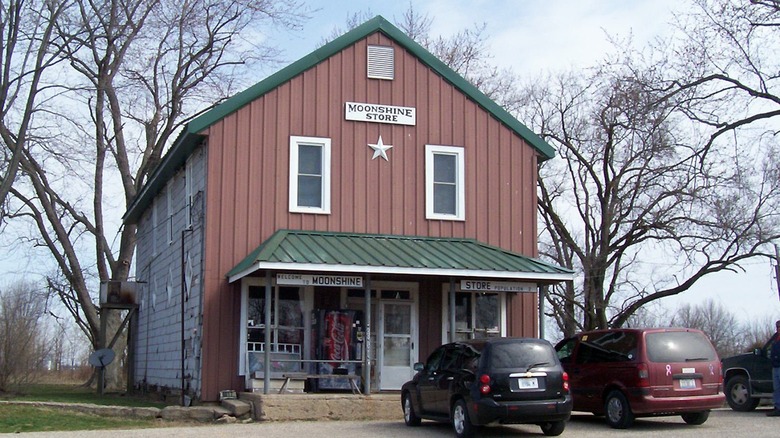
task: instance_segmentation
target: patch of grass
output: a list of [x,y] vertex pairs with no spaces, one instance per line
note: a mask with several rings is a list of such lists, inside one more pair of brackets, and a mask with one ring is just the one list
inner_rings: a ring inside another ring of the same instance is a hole
[[84,403],[100,405],[110,405],[134,407],[165,407],[166,403],[152,400],[141,396],[134,396],[121,393],[104,393],[101,397],[94,388],[87,388],[80,385],[70,384],[35,384],[24,387],[21,393],[0,393],[0,399],[5,400],[28,401],[44,401],[66,403]]
[[111,429],[129,429],[158,427],[162,424],[159,419],[144,419],[117,417],[106,417],[50,408],[25,406],[21,405],[0,405],[0,433],[44,432],[51,431],[65,431]]
[[[116,417],[88,414],[66,409],[25,405],[0,404],[0,433],[9,433],[86,430],[113,429],[130,429],[175,426],[179,423],[153,418],[138,418]],[[140,396],[136,396],[119,393],[105,393],[99,396],[94,388],[87,388],[77,384],[34,384],[25,386],[21,391],[10,393],[0,393],[0,400],[16,401],[71,403],[134,407],[166,407],[166,403]]]

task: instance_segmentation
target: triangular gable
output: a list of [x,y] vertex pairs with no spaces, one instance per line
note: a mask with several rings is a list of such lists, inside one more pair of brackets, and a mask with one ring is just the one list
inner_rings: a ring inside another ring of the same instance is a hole
[[350,46],[376,32],[381,32],[418,58],[422,62],[453,85],[457,89],[488,112],[536,149],[541,161],[554,157],[555,152],[553,148],[504,109],[388,21],[381,16],[377,16],[307,55],[265,79],[219,104],[187,124],[150,178],[133,201],[123,218],[125,223],[136,223],[154,197],[204,138],[201,132],[260,97]]

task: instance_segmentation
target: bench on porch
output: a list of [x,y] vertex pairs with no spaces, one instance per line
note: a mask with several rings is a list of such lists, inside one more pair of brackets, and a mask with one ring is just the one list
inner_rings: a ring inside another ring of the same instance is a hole
[[282,378],[285,379],[279,391],[280,394],[284,392],[287,387],[288,383],[292,380],[323,379],[323,378],[340,379],[349,379],[351,389],[353,394],[362,394],[357,382],[360,376],[355,374],[310,374],[301,372],[299,373],[290,372],[282,374]]

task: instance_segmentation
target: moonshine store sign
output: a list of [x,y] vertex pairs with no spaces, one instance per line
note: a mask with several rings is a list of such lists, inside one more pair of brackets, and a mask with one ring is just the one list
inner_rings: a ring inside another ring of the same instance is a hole
[[537,283],[519,282],[507,282],[495,281],[473,280],[461,280],[461,291],[481,291],[502,292],[537,293]]
[[345,107],[345,120],[406,125],[412,126],[416,125],[416,108],[376,104],[350,102],[346,102]]
[[320,275],[298,274],[277,274],[276,279],[277,285],[308,286],[320,286],[358,288],[363,288],[363,278],[358,276],[338,276]]

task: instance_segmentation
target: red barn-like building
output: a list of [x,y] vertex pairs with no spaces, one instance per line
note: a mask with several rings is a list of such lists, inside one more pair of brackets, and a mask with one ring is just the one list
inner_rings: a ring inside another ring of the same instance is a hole
[[[133,380],[136,386],[167,388],[201,401],[216,401],[222,389],[266,391],[280,385],[281,377],[288,372],[357,374],[362,391],[396,390],[413,375],[412,363],[423,360],[434,347],[448,340],[492,336],[539,336],[539,287],[573,278],[571,271],[537,260],[537,163],[553,157],[553,149],[516,119],[383,18],[378,16],[221,104],[189,123],[125,214],[125,223],[138,225],[136,280],[142,283],[139,313],[132,338]],[[342,388],[343,380],[316,379],[305,389],[320,391]]]

